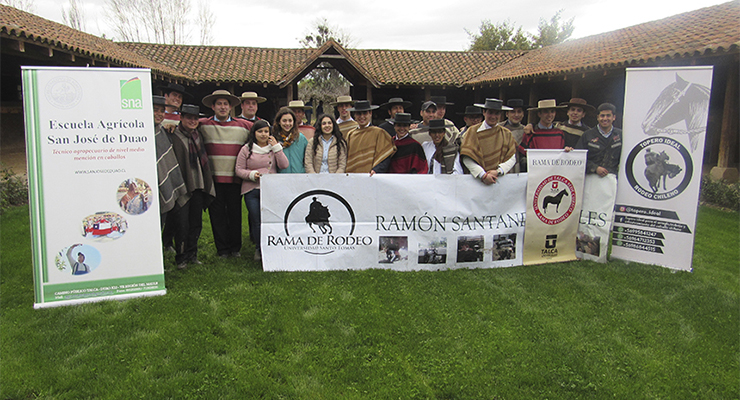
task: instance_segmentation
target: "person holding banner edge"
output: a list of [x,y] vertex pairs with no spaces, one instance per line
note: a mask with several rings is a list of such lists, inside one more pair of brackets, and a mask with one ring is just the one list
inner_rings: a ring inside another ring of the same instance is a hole
[[[574,149],[583,149],[588,151],[587,155],[586,174],[596,174],[603,178],[609,173],[617,175],[621,153],[622,141],[622,130],[613,126],[613,124],[616,119],[616,107],[610,103],[603,103],[597,108],[598,116],[597,114],[598,125],[584,132]],[[566,151],[574,150],[573,147],[565,147]]]
[[503,112],[512,108],[504,106],[501,100],[488,97],[483,104],[474,105],[483,109],[484,121],[469,128],[462,141],[460,152],[462,162],[465,168],[476,178],[481,180],[484,184],[489,185],[496,183],[497,179],[510,171],[516,161],[516,141],[509,130],[497,125]]

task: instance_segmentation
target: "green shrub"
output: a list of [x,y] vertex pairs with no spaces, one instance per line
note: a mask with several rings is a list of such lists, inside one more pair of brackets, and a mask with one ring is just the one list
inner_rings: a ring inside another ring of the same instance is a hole
[[10,168],[3,166],[0,172],[0,215],[8,208],[12,206],[22,205],[28,203],[28,184],[27,179],[14,173]]
[[734,210],[740,210],[740,183],[731,184],[721,180],[717,181],[708,176],[703,176],[701,183],[701,201],[714,205],[727,208]]

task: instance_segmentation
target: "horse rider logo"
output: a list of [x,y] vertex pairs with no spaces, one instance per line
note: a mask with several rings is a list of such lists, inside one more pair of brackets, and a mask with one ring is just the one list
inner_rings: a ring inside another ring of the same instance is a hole
[[317,200],[317,197],[313,197],[309,209],[309,214],[305,218],[306,223],[311,229],[315,233],[314,225],[318,227],[322,234],[332,234],[332,228],[329,219],[331,215],[327,207]]
[[[286,209],[283,220],[285,238],[290,237],[296,241],[302,241],[306,248],[301,250],[309,254],[318,255],[326,255],[332,253],[349,240],[355,232],[356,219],[354,211],[348,201],[340,195],[329,190],[317,189],[305,192],[293,199]],[[309,214],[304,214],[307,209]]]
[[543,223],[550,225],[554,225],[564,221],[572,214],[575,208],[576,198],[575,187],[569,179],[559,175],[554,175],[547,178],[541,182],[535,191],[532,205],[536,215]]
[[643,197],[653,200],[668,200],[681,194],[689,184],[693,175],[693,165],[690,151],[677,141],[667,137],[656,137],[645,139],[634,147],[629,154],[626,161],[626,176],[631,188]]

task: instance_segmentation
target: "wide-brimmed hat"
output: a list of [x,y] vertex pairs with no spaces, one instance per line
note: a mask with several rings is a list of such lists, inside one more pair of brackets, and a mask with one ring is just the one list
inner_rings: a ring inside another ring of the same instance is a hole
[[166,105],[166,101],[164,96],[153,95],[152,97],[153,99],[153,105],[160,105],[164,106]]
[[186,92],[184,86],[179,84],[169,82],[168,85],[164,86],[162,85],[158,86],[158,89],[162,90],[165,94],[173,91],[181,94],[185,97],[192,97],[192,95]]
[[428,129],[431,133],[431,131],[443,130],[443,132],[446,128],[446,123],[444,119],[433,119],[435,120],[430,120],[429,123]]
[[435,102],[431,101],[427,101],[423,103],[421,107],[421,111],[425,111],[429,108],[433,106],[435,109],[435,110],[437,109],[437,105]]
[[471,115],[481,115],[482,113],[481,109],[479,107],[473,106],[466,106],[465,110],[466,111],[457,113],[457,115],[466,115],[464,116]]
[[446,96],[432,96],[431,95],[430,100],[434,102],[439,106],[449,106],[454,105],[454,103],[448,102],[447,103]]
[[335,102],[329,103],[333,106],[346,103],[353,104],[355,103],[351,96],[343,95],[344,96],[339,96],[337,97]]
[[412,103],[409,101],[405,101],[401,98],[391,98],[389,101],[380,105],[380,108],[389,108],[394,105],[400,105],[404,107],[404,109],[411,107]]
[[502,100],[493,98],[487,98],[483,104],[474,104],[474,106],[485,109],[500,111],[505,111],[514,110],[510,107],[504,106]]
[[371,105],[369,101],[367,100],[358,100],[354,102],[354,107],[349,109],[350,112],[358,112],[371,111],[379,108],[379,106],[375,105]]
[[538,101],[538,103],[537,107],[529,108],[528,107],[527,111],[541,110],[552,109],[559,109],[568,107],[564,105],[558,106],[556,100],[554,99],[544,99],[546,100],[542,100]]
[[267,100],[265,97],[257,96],[259,95],[255,92],[243,92],[239,98],[240,102],[243,102],[244,100],[253,99],[259,104],[264,102]]
[[287,107],[292,109],[297,108],[299,108],[305,110],[312,109],[312,107],[310,106],[306,106],[303,101],[304,100],[292,100],[294,101],[290,101]]
[[219,98],[227,98],[232,108],[240,104],[239,98],[233,95],[227,90],[220,89],[215,91],[211,94],[204,97],[202,101],[203,104],[208,107],[212,107],[214,101]]
[[576,106],[581,107],[585,110],[595,111],[595,107],[591,105],[587,104],[587,100],[580,98],[571,98],[569,102],[564,102],[559,104],[567,107]]
[[395,124],[409,124],[407,125],[418,123],[417,119],[416,121],[411,119],[411,114],[407,113],[400,113],[400,112],[395,114],[394,118],[387,119],[387,121],[391,122]]
[[180,114],[187,114],[199,116],[200,114],[200,109],[197,105],[189,104],[183,104],[180,110]]
[[531,107],[530,105],[523,103],[525,102],[521,99],[508,99],[506,103],[507,106],[512,108],[521,108],[525,110]]

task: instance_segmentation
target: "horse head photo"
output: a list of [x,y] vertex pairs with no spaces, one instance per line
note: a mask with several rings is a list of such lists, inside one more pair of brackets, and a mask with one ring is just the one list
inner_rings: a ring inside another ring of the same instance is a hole
[[[642,124],[642,128],[645,134],[649,135],[670,134],[688,134],[692,149],[696,151],[702,134],[706,129],[709,107],[710,91],[708,87],[690,82],[681,78],[677,73],[675,81],[662,90],[651,106]],[[685,129],[668,128],[679,121],[685,122]]]

